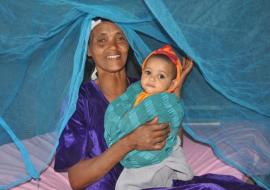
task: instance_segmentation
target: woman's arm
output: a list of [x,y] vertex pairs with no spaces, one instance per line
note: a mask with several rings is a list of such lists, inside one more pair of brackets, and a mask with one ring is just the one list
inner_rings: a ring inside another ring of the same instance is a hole
[[68,174],[70,183],[73,189],[82,189],[88,185],[93,183],[110,171],[127,153],[133,150],[158,150],[164,147],[169,132],[169,128],[168,124],[158,124],[158,118],[154,118],[153,120],[146,124],[138,128],[131,133],[126,136],[113,145],[103,153],[101,155],[91,159],[81,161],[68,169]]

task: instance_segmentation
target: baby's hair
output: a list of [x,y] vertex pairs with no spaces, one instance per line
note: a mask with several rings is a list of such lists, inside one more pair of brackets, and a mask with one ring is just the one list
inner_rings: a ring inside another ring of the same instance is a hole
[[161,54],[152,54],[148,59],[148,60],[152,58],[158,58],[163,60],[169,64],[171,64],[173,67],[173,79],[175,79],[177,75],[177,70],[175,65],[172,61],[167,55]]

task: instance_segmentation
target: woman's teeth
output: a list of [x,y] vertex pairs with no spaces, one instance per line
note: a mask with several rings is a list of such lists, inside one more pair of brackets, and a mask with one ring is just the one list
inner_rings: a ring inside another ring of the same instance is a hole
[[116,59],[120,57],[120,55],[110,55],[112,56],[107,56],[107,59]]

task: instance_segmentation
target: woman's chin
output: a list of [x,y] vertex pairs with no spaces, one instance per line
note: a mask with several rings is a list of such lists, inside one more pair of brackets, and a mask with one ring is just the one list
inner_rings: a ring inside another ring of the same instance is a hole
[[116,67],[110,67],[108,70],[108,72],[115,73],[122,72],[120,71],[125,71],[125,67],[124,66],[120,67],[118,66],[114,66]]

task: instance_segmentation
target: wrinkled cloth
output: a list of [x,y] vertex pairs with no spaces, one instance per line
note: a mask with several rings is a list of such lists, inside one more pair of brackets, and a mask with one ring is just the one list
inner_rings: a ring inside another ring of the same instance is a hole
[[165,145],[161,150],[149,151],[142,151],[134,150],[130,152],[121,160],[121,164],[126,168],[137,168],[151,165],[159,163],[169,156],[172,151],[174,146],[176,143],[181,121],[182,121],[184,114],[184,110],[181,99],[174,94],[167,93],[167,92],[155,94],[147,98],[134,108],[133,103],[138,95],[142,90],[140,80],[130,86],[125,93],[113,101],[108,107],[105,114],[104,128],[105,128],[104,135],[107,145],[111,146],[124,136],[143,124],[151,120],[158,115],[158,123],[170,123],[170,132]]
[[137,95],[139,96],[137,96],[135,101],[133,105],[133,107],[135,107],[141,102],[148,97],[152,95],[153,94],[148,93],[144,91],[142,91],[142,92]]
[[146,190],[199,190],[265,190],[264,188],[254,185],[245,183],[242,181],[232,176],[225,175],[207,174],[205,175],[200,176],[196,176],[191,180],[187,181],[175,180],[173,182],[173,187],[169,188],[149,188]]
[[169,157],[168,157],[160,163],[152,165],[139,168],[124,168],[116,183],[116,190],[121,190],[126,189],[133,190],[156,187],[171,187],[174,179],[187,181],[193,178],[193,173],[185,158],[183,150],[180,144],[180,139],[178,136],[177,143],[174,147],[172,152]]
[[[185,101],[186,115],[183,127],[195,139],[211,146],[216,154],[228,164],[236,168],[254,179],[259,184],[270,189],[270,129],[269,125],[270,121],[270,56],[269,52],[270,46],[270,10],[270,1],[238,0],[217,1],[177,0],[149,0],[133,1],[121,0],[113,1],[85,0],[66,0],[62,1],[42,0],[23,0],[17,1],[5,0],[0,3],[0,108],[0,146],[10,143],[18,149],[15,157],[12,153],[12,147],[5,152],[0,151],[0,173],[5,174],[5,178],[0,178],[0,188],[8,189],[33,178],[38,178],[41,173],[45,169],[55,153],[55,148],[65,125],[75,110],[79,88],[82,80],[89,39],[91,20],[97,17],[105,18],[113,21],[122,29],[139,63],[153,50],[164,44],[170,44],[180,53],[186,55],[194,60],[195,66],[185,82],[181,95]],[[28,147],[23,145],[25,140],[41,136],[48,133],[50,137],[48,141],[44,139],[32,144]],[[11,160],[3,160],[1,156],[7,154],[18,159],[16,164]]]
[[[60,138],[55,158],[55,171],[66,171],[70,167],[77,163],[81,160],[93,158],[101,154],[108,148],[106,144],[105,140],[103,136],[104,132],[103,122],[106,109],[109,103],[98,87],[93,80],[84,84],[80,89],[76,110],[66,126]],[[88,190],[114,189],[116,181],[122,170],[122,166],[118,164],[110,170],[106,175],[93,184],[86,188]]]
[[[109,103],[95,83],[94,81],[89,81],[83,85],[80,89],[79,97],[76,110],[64,130],[61,136],[55,157],[55,171],[66,171],[67,169],[81,160],[92,158],[99,155],[108,148],[103,135],[104,131],[104,127],[103,124],[105,111]],[[185,182],[179,181],[174,181],[173,184],[175,188],[167,188],[167,189],[190,190],[195,190],[208,189],[219,190],[217,184],[226,183],[226,188],[232,186],[231,189],[235,186],[240,187],[237,189],[250,190],[261,190],[262,188],[245,184],[241,181],[233,177],[229,177],[213,174],[212,177],[207,176],[195,177],[193,180]],[[122,166],[118,163],[115,167],[99,180],[93,184],[86,187],[86,190],[110,190],[114,189],[117,180],[122,170]],[[130,79],[131,83],[135,80]]]

